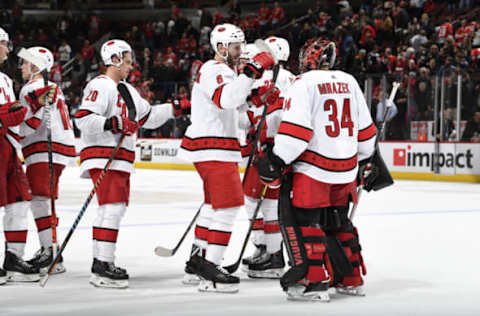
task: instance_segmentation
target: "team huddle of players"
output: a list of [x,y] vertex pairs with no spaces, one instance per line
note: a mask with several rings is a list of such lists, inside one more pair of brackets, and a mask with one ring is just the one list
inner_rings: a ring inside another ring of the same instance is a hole
[[[223,258],[237,213],[245,208],[251,220],[258,202],[262,198],[261,215],[255,219],[252,238],[256,253],[241,262],[249,277],[279,279],[288,299],[329,301],[328,289],[333,287],[341,294],[364,295],[362,274],[366,273],[357,231],[348,217],[349,204],[357,202],[357,180],[359,165],[364,165],[375,152],[376,130],[358,83],[347,73],[331,70],[335,62],[336,48],[333,42],[317,39],[308,41],[300,52],[300,76],[295,76],[283,67],[289,56],[289,44],[284,38],[272,37],[247,45],[242,30],[233,24],[220,24],[213,29],[210,41],[216,57],[203,64],[195,78],[191,94],[191,124],[186,131],[178,156],[193,163],[203,182],[204,202],[196,223],[194,240],[183,283],[197,285],[200,291],[233,293],[239,291],[239,278],[222,269]],[[20,92],[20,101],[15,101],[11,80],[0,72],[0,140],[0,206],[5,206],[4,229],[6,241],[4,271],[0,269],[0,281],[38,281],[42,270],[49,266],[55,254],[53,249],[47,149],[47,130],[51,127],[54,174],[54,180],[57,184],[63,168],[75,159],[71,124],[61,90],[56,85],[42,80],[42,72],[49,71],[53,64],[52,52],[42,46],[22,50],[22,76],[27,82]],[[123,40],[111,40],[103,44],[100,54],[108,71],[89,82],[84,89],[82,103],[74,117],[81,132],[80,157],[81,176],[89,178],[95,183],[121,137],[125,138],[97,192],[99,206],[93,226],[93,258],[91,284],[101,287],[126,288],[129,277],[126,270],[114,265],[116,242],[120,223],[129,201],[129,178],[133,168],[137,127],[156,128],[169,119],[190,111],[190,104],[185,102],[152,106],[130,85],[126,84],[136,107],[136,119],[129,118],[127,108],[117,89],[118,83],[126,78],[133,67],[132,48]],[[26,240],[28,208],[32,210],[37,225],[41,247],[32,260],[22,260]],[[238,164],[253,151],[255,158],[243,182],[240,177]],[[7,59],[9,35],[0,28],[0,63]],[[21,147],[27,168],[25,175],[15,149]],[[291,268],[286,272],[282,243],[286,247]],[[57,264],[54,273],[66,271],[62,264]],[[255,137],[260,127],[259,140]]]

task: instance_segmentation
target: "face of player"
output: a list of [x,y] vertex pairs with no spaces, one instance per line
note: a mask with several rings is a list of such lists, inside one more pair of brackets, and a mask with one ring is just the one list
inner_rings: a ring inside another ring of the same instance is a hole
[[0,44],[0,64],[2,64],[8,57],[9,50],[8,47],[8,42],[6,41],[1,41]]
[[22,77],[25,80],[29,80],[30,78],[31,73],[30,68],[30,63],[24,60],[23,59],[21,67]]
[[133,61],[132,54],[130,53],[125,53],[123,57],[123,62],[120,66],[120,76],[122,80],[127,78],[129,74],[133,69]]
[[228,55],[227,60],[229,64],[237,64],[242,53],[242,43],[231,43],[228,48]]

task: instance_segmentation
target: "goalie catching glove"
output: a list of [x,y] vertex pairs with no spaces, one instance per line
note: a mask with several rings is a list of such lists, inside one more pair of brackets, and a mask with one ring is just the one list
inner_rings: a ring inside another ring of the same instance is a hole
[[121,133],[129,136],[134,134],[137,131],[138,127],[138,123],[129,119],[129,118],[124,115],[119,116],[118,114],[117,116],[113,116],[109,118],[105,121],[104,130],[108,130],[115,134]]
[[33,113],[34,114],[41,108],[46,105],[46,100],[48,97],[48,104],[52,104],[55,98],[57,87],[56,83],[51,85],[47,86],[35,90],[27,94],[25,98],[27,102],[28,102]]
[[287,167],[284,161],[278,156],[273,153],[273,144],[268,143],[264,145],[264,153],[263,157],[259,159],[258,166],[258,170],[259,176],[262,182],[267,185],[271,188],[277,188],[280,186],[281,176],[287,171]]
[[393,184],[393,180],[387,167],[382,157],[378,148],[375,151],[371,160],[369,159],[363,160],[359,162],[359,170],[357,178],[358,183],[364,185],[364,189],[368,192],[372,190],[377,191],[389,186]]

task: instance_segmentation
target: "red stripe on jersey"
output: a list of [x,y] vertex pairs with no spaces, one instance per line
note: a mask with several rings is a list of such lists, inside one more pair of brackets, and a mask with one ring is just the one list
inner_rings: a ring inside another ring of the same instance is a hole
[[51,216],[47,216],[43,217],[35,219],[35,221],[37,228],[38,232],[40,232],[49,228],[51,228]]
[[249,156],[253,148],[253,144],[251,143],[248,144],[244,146],[241,146],[241,152],[242,158]]
[[262,219],[256,219],[253,226],[252,230],[263,230],[264,228],[264,220]]
[[270,222],[265,222],[264,227],[264,232],[267,233],[276,233],[280,232],[280,227],[278,221],[268,221]]
[[213,149],[235,151],[240,151],[240,146],[239,142],[237,138],[208,137],[192,138],[185,136],[183,139],[181,146],[183,148],[190,151],[204,150]]
[[283,108],[284,98],[278,98],[276,102],[268,107],[267,114],[270,114],[274,112],[275,111],[284,109]]
[[12,131],[13,130],[8,129],[7,132],[7,134],[14,138],[17,142],[21,142],[19,141],[23,138],[21,136]]
[[14,242],[25,243],[27,239],[27,230],[24,230],[20,231],[4,231],[5,238],[7,242]]
[[[91,159],[109,159],[114,149],[113,147],[91,146],[93,147],[86,147],[81,151],[80,156],[81,163],[86,160]],[[133,163],[135,159],[135,152],[127,150],[123,148],[120,148],[113,159],[118,160],[123,160],[128,162]]]
[[93,114],[94,114],[94,112],[87,110],[79,110],[75,113],[74,117],[77,118],[82,118],[88,115]]
[[313,134],[313,130],[296,124],[284,121],[282,121],[279,127],[278,134],[281,134],[293,137],[304,141],[309,142]]
[[376,135],[376,127],[374,123],[372,121],[372,124],[366,128],[361,130],[359,130],[358,137],[358,141],[366,141],[372,138]]
[[40,126],[41,122],[41,120],[35,117],[33,117],[29,119],[24,122],[31,128],[35,130]]
[[207,228],[200,226],[196,225],[195,229],[195,233],[194,234],[195,238],[199,239],[204,240],[206,241],[208,237],[208,228]]
[[220,102],[221,98],[221,96],[223,89],[225,85],[224,84],[218,87],[217,88],[214,93],[212,99],[215,104],[218,108],[222,109]]
[[321,169],[334,172],[344,172],[349,171],[353,169],[357,166],[357,155],[346,159],[335,159],[326,157],[312,151],[307,150],[301,154],[297,161],[305,162],[315,166]]
[[102,241],[115,243],[117,240],[118,234],[118,230],[114,229],[105,228],[93,227],[93,239],[98,241]]
[[[45,142],[38,142],[28,145],[22,149],[23,156],[26,158],[34,154],[40,153],[44,153],[48,152],[48,143],[44,141]],[[52,142],[52,152],[58,154],[65,156],[72,157],[76,157],[76,152],[74,146],[66,145],[60,143]]]
[[140,118],[139,125],[142,126],[143,126],[143,125],[148,119],[151,112],[151,109],[141,120]]
[[208,244],[214,244],[224,246],[228,246],[229,241],[231,236],[231,232],[225,232],[213,230],[209,230],[208,235]]

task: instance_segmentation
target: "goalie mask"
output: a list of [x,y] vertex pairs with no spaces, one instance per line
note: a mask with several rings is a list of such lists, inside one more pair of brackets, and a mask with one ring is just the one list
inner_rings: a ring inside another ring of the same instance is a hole
[[311,39],[305,43],[300,52],[299,57],[299,69],[301,73],[311,70],[319,69],[323,67],[333,68],[335,63],[336,53],[336,48],[335,43],[327,40],[321,39]]

